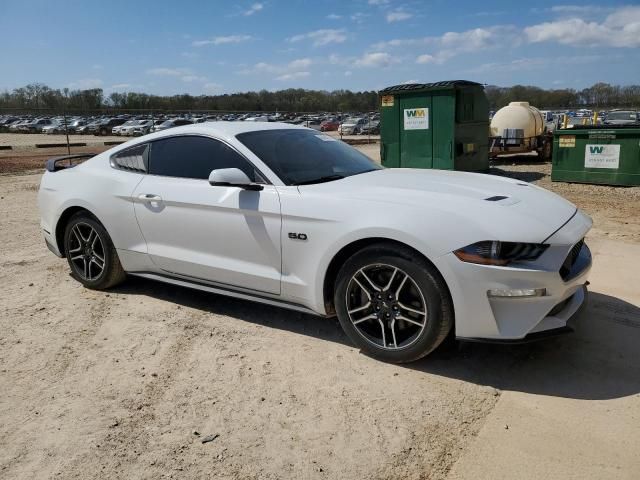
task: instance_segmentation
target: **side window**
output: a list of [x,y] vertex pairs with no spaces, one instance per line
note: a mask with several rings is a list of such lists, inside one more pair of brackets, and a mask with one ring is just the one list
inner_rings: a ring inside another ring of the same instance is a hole
[[147,172],[148,160],[149,144],[143,144],[122,151],[116,154],[111,157],[111,164],[114,168],[145,173]]
[[262,181],[254,168],[246,159],[222,142],[208,138],[196,136],[178,136],[152,142],[150,154],[149,173],[156,175],[198,179],[208,179],[212,170],[226,168],[239,168],[253,181]]

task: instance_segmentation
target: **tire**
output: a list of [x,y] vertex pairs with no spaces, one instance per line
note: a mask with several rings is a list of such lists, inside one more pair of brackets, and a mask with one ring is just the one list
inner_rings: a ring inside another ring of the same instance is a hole
[[338,273],[335,289],[334,304],[341,326],[351,341],[365,353],[375,358],[392,363],[406,363],[420,359],[438,347],[447,336],[453,325],[453,308],[446,285],[437,270],[424,259],[409,249],[397,245],[381,243],[367,247],[355,254],[346,261]]
[[124,281],[126,274],[119,260],[116,250],[110,237],[105,229],[93,216],[86,212],[78,212],[71,217],[65,228],[64,239],[64,247],[67,260],[73,277],[86,287],[91,289],[102,290],[110,288]]
[[104,128],[100,130],[100,135],[103,136],[107,136],[108,133],[106,129],[105,130]]

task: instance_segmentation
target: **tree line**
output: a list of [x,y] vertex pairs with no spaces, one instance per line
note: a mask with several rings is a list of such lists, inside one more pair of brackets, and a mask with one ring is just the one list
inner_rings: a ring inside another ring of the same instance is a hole
[[116,92],[106,95],[103,90],[98,88],[82,90],[54,89],[42,84],[31,84],[23,87],[0,93],[0,109],[26,110],[43,109],[56,111],[85,112],[112,110],[192,111],[198,110],[275,112],[273,111],[302,112],[333,111],[368,111],[377,109],[378,96],[376,91],[353,92],[348,90],[323,91],[299,89],[289,89],[272,92],[266,90],[228,94],[195,96],[188,94],[163,96],[134,92]]
[[485,90],[491,109],[498,109],[513,101],[526,101],[540,109],[589,108],[600,109],[627,108],[640,108],[640,85],[621,86],[604,83],[597,83],[592,86],[581,90],[569,89],[543,89],[538,87],[518,85],[507,87],[487,86]]
[[[365,111],[377,110],[379,101],[377,91],[353,92],[349,90],[324,91],[320,90],[292,89],[195,96],[188,94],[165,96],[134,92],[114,92],[107,95],[99,88],[81,90],[68,88],[54,89],[43,84],[36,83],[0,93],[0,109],[17,111],[40,110],[59,112],[65,111],[79,113],[134,110],[173,111],[194,111],[198,110],[270,112]],[[640,108],[640,85],[618,86],[605,83],[598,83],[582,90],[568,89],[545,89],[533,86],[517,85],[510,87],[486,86],[485,90],[491,109],[495,110],[513,101],[527,101],[540,109],[581,108]]]

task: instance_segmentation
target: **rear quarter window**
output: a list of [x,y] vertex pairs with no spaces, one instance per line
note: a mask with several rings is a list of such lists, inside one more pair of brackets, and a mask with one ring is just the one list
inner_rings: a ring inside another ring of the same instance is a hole
[[149,144],[143,144],[122,151],[115,154],[111,157],[111,163],[112,167],[119,169],[144,173],[148,172],[148,164]]

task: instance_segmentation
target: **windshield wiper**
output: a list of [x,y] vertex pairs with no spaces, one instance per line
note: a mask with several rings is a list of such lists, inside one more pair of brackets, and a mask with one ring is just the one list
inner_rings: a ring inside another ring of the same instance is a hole
[[307,180],[302,181],[293,183],[293,185],[304,185],[322,183],[328,182],[345,178],[345,175],[335,174],[334,175],[330,175],[321,177],[315,179]]

